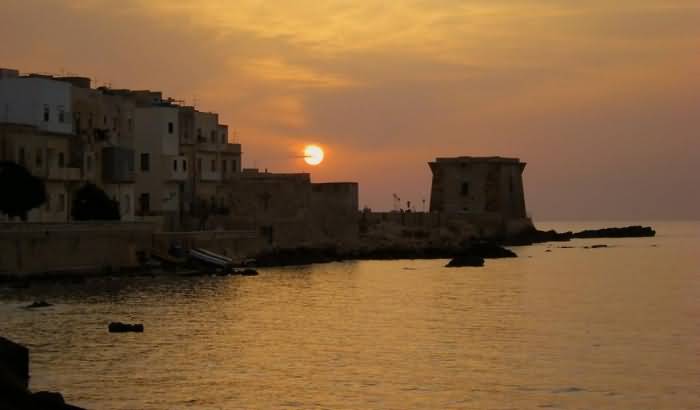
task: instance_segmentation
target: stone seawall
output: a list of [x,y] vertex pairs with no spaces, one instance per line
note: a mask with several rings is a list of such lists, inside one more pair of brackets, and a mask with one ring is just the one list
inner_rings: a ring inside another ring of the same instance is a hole
[[0,275],[26,275],[51,272],[85,272],[109,269],[117,270],[128,268],[135,268],[139,266],[138,252],[149,252],[152,247],[153,235],[156,226],[150,223],[128,222],[76,223],[67,224],[27,223],[0,223]]

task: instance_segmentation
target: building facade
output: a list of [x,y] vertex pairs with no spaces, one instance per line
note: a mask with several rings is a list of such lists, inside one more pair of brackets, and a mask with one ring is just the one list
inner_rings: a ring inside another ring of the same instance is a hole
[[522,174],[526,164],[517,159],[497,157],[458,157],[454,158],[438,158],[432,162],[428,162],[433,175],[431,191],[430,206],[431,212],[496,215],[508,219],[526,218],[526,214]]

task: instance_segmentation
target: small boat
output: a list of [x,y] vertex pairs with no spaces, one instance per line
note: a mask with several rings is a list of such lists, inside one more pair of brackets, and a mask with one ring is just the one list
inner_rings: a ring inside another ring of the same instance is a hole
[[232,259],[201,248],[194,248],[189,250],[189,256],[193,259],[199,262],[219,268],[224,270],[228,270],[232,269],[233,263]]

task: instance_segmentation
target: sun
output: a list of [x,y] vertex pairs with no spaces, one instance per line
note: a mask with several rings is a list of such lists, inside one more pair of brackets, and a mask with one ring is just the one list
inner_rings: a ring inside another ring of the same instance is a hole
[[316,145],[307,145],[304,149],[304,159],[307,164],[312,165],[318,165],[323,161],[324,157],[324,152],[322,148]]

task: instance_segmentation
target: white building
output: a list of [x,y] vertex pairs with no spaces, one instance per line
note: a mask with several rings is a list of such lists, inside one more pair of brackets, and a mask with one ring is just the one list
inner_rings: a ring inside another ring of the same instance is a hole
[[2,70],[0,77],[0,122],[14,124],[35,126],[40,131],[62,134],[73,134],[73,123],[71,113],[71,84],[40,76],[23,76],[13,75],[14,70]]
[[135,194],[137,198],[137,212],[142,215],[168,215],[176,217],[180,210],[180,198],[182,187],[187,178],[188,169],[190,165],[184,156],[179,155],[178,107],[166,103],[159,105],[137,107],[135,111],[135,122],[134,149],[136,157],[136,179]]

